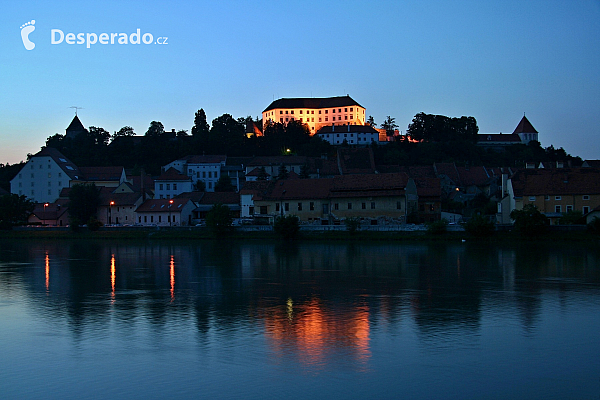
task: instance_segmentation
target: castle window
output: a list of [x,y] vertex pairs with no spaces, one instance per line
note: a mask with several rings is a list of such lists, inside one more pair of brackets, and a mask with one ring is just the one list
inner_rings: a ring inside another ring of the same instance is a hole
[[328,117],[325,117],[325,121],[327,122],[328,121]]
[[294,111],[292,109],[290,113],[293,114],[294,114]]
[[321,114],[321,110],[320,109],[318,113]]
[[301,110],[298,112],[301,114],[303,114],[303,111]]
[[325,110],[325,114],[328,114],[328,110]]
[[280,110],[280,114],[283,114],[283,112],[284,111]]
[[342,112],[341,109],[342,108],[338,109],[338,112],[342,113],[340,112]]
[[348,110],[348,108],[345,108],[344,111],[347,112]]
[[350,111],[351,112],[353,112],[353,108],[351,106]]
[[346,120],[348,120],[348,116],[346,114],[345,119]]
[[321,122],[322,122],[322,118],[319,118],[318,121]]
[[[314,118],[311,118],[311,122],[314,122]],[[313,128],[314,130],[314,127]]]
[[335,113],[336,112],[334,108],[332,111],[332,113]]
[[[311,114],[314,114],[314,110],[313,111],[312,109]],[[319,113],[320,113],[320,112],[319,111]]]

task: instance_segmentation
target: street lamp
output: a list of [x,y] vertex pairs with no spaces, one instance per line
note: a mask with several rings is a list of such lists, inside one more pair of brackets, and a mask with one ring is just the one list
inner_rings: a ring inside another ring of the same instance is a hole
[[172,225],[171,209],[171,207],[174,201],[172,200],[174,199],[170,199],[169,202],[169,207],[168,205],[169,211],[169,222],[170,226],[172,226],[171,223]]
[[109,206],[107,220],[108,224],[111,224],[112,222],[112,207],[115,203],[114,201],[110,201]]
[[44,208],[43,217],[43,226],[47,225],[45,223],[46,211],[46,207],[49,206],[49,203],[44,203],[43,208]]

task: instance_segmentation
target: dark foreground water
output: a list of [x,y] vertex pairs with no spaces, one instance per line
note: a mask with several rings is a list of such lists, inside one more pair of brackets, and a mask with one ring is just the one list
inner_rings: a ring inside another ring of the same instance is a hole
[[283,245],[275,243],[149,242],[0,241],[0,399],[162,399],[171,398],[308,399],[600,399],[600,250],[594,246],[562,245],[493,246],[478,244],[348,244],[344,243]]

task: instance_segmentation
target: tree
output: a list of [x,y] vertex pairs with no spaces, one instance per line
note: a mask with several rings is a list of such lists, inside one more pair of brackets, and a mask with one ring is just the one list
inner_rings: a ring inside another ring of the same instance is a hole
[[466,232],[473,236],[478,237],[484,237],[491,236],[495,232],[495,228],[494,223],[480,214],[476,214],[470,218],[467,222],[463,223],[463,226]]
[[530,204],[526,204],[522,210],[514,210],[510,213],[510,217],[514,222],[514,226],[516,231],[526,236],[534,236],[546,232],[548,223],[548,218],[539,211],[535,205]]
[[387,116],[387,117],[383,124],[382,125],[382,129],[386,129],[386,135],[389,136],[393,136],[395,131],[395,130],[398,126],[395,122],[395,118],[390,117],[392,116]]
[[299,178],[303,179],[307,179],[310,178],[309,170],[307,165],[305,164],[304,164],[300,167],[300,171]]
[[231,230],[233,219],[229,207],[225,205],[219,203],[212,206],[212,207],[207,214],[206,219],[206,224],[207,226],[215,236],[222,236],[230,232]]
[[29,216],[32,212],[35,204],[24,195],[11,194],[7,194],[0,196],[0,229],[10,229],[16,225],[26,223]]
[[351,217],[345,219],[344,223],[346,227],[347,232],[348,231],[350,235],[354,235],[360,228],[360,218],[356,217]]
[[446,219],[442,219],[437,221],[427,224],[427,232],[431,234],[437,234],[435,235],[443,234],[447,232],[447,228],[448,222]]
[[195,113],[194,124],[191,130],[192,137],[206,137],[210,130],[210,128],[207,122],[205,111],[202,108]]
[[209,148],[219,154],[236,155],[243,154],[244,152],[245,126],[235,119],[229,114],[223,114],[222,116],[215,118],[212,122],[209,139]]
[[296,238],[299,232],[300,227],[299,222],[299,218],[294,215],[286,215],[275,218],[273,227],[274,231],[284,239],[288,240]]
[[262,181],[267,180],[268,178],[268,176],[266,170],[264,166],[261,166],[258,171],[257,180]]
[[69,196],[69,207],[70,223],[73,229],[77,229],[79,225],[86,224],[96,218],[97,210],[99,203],[99,189],[93,184],[76,184],[70,189]]
[[234,192],[235,190],[234,186],[231,184],[231,180],[227,174],[222,173],[219,178],[214,188],[215,192]]
[[117,132],[113,135],[113,142],[116,137],[126,137],[135,136],[135,133],[132,127],[130,126],[124,126]]
[[583,223],[584,219],[583,217],[583,213],[580,211],[571,210],[563,214],[563,215],[559,220],[559,224],[564,225],[568,225],[579,224]]
[[205,191],[205,185],[204,181],[200,180],[197,180],[193,185],[193,190],[201,192]]
[[146,136],[151,137],[160,137],[164,135],[164,127],[162,123],[158,121],[152,121],[148,129],[145,134]]
[[370,125],[371,127],[376,128],[377,125],[374,120],[373,116],[370,115],[367,119],[366,124]]
[[180,130],[176,132],[176,137],[180,138],[184,137],[188,137],[188,131],[186,130]]
[[445,142],[464,141],[472,143],[476,143],[479,130],[475,118],[471,117],[450,118],[445,116],[420,113],[415,115],[407,130],[407,134],[414,140],[432,142]]
[[289,173],[285,165],[283,163],[279,166],[277,178],[279,181],[280,179],[283,180],[288,178],[289,177]]

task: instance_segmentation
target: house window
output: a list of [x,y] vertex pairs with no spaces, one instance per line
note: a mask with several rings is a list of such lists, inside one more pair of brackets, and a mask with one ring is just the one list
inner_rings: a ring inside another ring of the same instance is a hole
[[399,200],[396,204],[396,208],[399,210],[401,210],[402,206],[402,204]]
[[573,210],[573,205],[566,205],[566,212],[572,212]]
[[536,200],[536,196],[529,196],[529,201],[533,201],[532,202]]
[[260,214],[264,215],[267,214],[267,206],[260,206]]
[[173,185],[173,190],[177,190],[177,185],[175,182]]
[[209,189],[212,189],[212,185],[213,186],[212,182],[208,182],[208,185]]
[[48,185],[50,187],[51,187],[51,183],[49,180]]
[[352,209],[352,203],[348,203],[347,205],[347,209],[350,210]]
[[589,200],[590,199],[589,195],[583,195],[582,199],[585,200]]
[[364,211],[366,208],[366,203],[363,202],[361,205],[361,207]]
[[212,178],[212,171],[208,171],[208,178]]
[[193,174],[193,170],[191,169],[189,169],[188,172],[189,175]]
[[314,211],[315,207],[314,206],[314,202],[310,202],[309,207],[311,211]]
[[562,208],[561,205],[556,205],[555,207],[555,211],[556,213],[560,213],[562,212]]
[[545,195],[544,198],[545,201],[549,201],[550,200],[550,196],[549,195]]
[[162,217],[160,214],[158,217],[158,221],[159,223],[162,222]]
[[555,200],[558,201],[562,200],[562,197],[560,196],[555,196]]
[[147,216],[144,216],[144,223],[147,223]]
[[583,214],[588,214],[590,209],[590,207],[588,206],[583,206],[582,210]]
[[254,213],[254,207],[250,206],[252,207],[249,207],[249,215],[253,215]]
[[285,203],[284,206],[284,211],[287,211],[285,212],[289,211],[289,203]]
[[51,195],[51,190],[48,190],[48,195]]
[[371,209],[375,209],[376,207],[375,206],[375,202],[371,202],[371,206],[370,204]]
[[276,209],[276,212],[279,212],[280,210],[280,205],[281,204],[277,203],[275,204],[276,208],[275,206]]
[[334,210],[339,210],[339,203],[334,203]]
[[151,217],[151,223],[155,222],[154,221],[154,219],[152,215]]
[[206,178],[206,171],[203,171],[202,174],[202,178]]
[[302,204],[303,203],[299,202],[297,208],[298,211],[302,211]]
[[166,184],[166,190],[170,190],[170,184]]
[[62,173],[59,172],[58,175],[58,177],[62,177]]
[[163,184],[159,184],[159,190],[163,190]]

